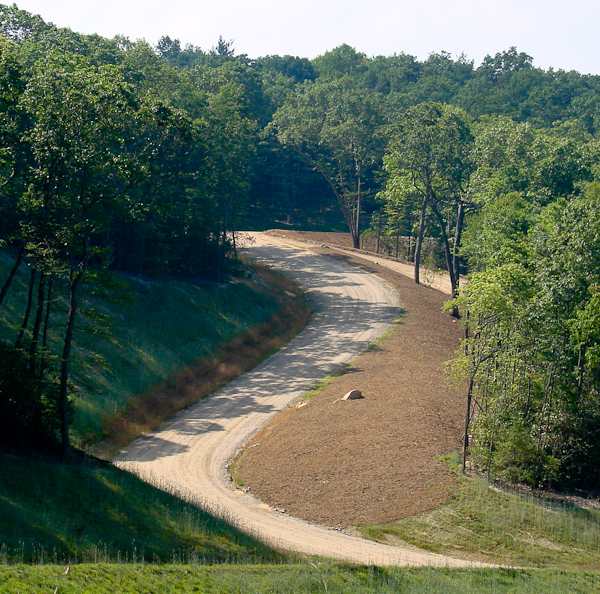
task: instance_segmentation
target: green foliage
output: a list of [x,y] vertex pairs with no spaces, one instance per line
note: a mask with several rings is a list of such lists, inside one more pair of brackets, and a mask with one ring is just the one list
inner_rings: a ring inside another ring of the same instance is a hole
[[599,369],[598,364],[597,288],[600,281],[600,206],[598,186],[594,183],[587,186],[582,197],[556,201],[543,208],[532,224],[516,198],[491,202],[482,212],[480,218],[485,223],[475,235],[486,251],[478,250],[475,261],[483,269],[470,275],[469,283],[458,303],[467,315],[466,322],[469,335],[454,369],[474,387],[473,408],[470,412],[473,461],[490,475],[505,480],[519,480],[531,484],[594,485],[599,478],[596,461],[600,451]]
[[279,141],[284,145],[295,149],[320,173],[330,186],[346,221],[355,246],[358,247],[362,211],[374,170],[379,159],[380,144],[377,138],[377,129],[381,121],[378,98],[372,93],[355,87],[347,77],[329,82],[318,82],[303,85],[301,93],[290,96],[284,105],[272,117]]
[[470,270],[477,271],[495,267],[512,262],[521,262],[526,259],[528,250],[528,232],[536,221],[539,209],[526,201],[516,192],[509,192],[489,202],[471,217],[463,235],[463,243],[460,253],[468,259]]
[[303,58],[287,55],[283,56],[271,55],[259,58],[258,57],[257,64],[263,71],[274,71],[283,75],[288,78],[292,79],[295,84],[303,82],[307,80],[313,80],[317,77],[313,66],[307,58]]
[[[395,124],[385,160],[385,168],[388,175],[386,190],[378,196],[386,200],[387,214],[402,215],[411,222],[408,214],[412,212],[412,218],[416,221],[416,212],[420,211],[415,254],[415,281],[419,283],[419,269],[428,211],[432,213],[438,225],[443,244],[447,270],[450,276],[453,297],[459,285],[460,271],[458,253],[466,210],[469,205],[470,179],[474,166],[470,155],[473,138],[466,113],[457,108],[439,103],[429,102],[409,108]],[[450,238],[450,230],[454,226],[454,236]]]
[[480,201],[486,203],[512,192],[517,192],[530,203],[543,206],[559,197],[565,197],[575,193],[582,181],[590,181],[593,158],[586,146],[590,139],[584,135],[583,139],[577,137],[577,131],[570,132],[567,126],[548,131],[536,127],[529,123],[519,123],[505,117],[482,118],[476,127],[476,138],[473,158],[477,164],[477,169],[473,177],[473,185]]
[[343,44],[319,56],[313,60],[313,65],[318,74],[320,79],[324,81],[341,78],[348,75],[353,77],[364,72],[366,65],[366,58],[365,54],[358,52],[353,48],[347,44]]

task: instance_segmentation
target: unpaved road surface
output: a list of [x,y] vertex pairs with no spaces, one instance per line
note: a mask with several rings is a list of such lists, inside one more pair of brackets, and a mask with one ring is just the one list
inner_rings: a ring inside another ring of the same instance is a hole
[[273,417],[311,387],[315,381],[351,359],[382,333],[397,317],[401,303],[389,286],[375,276],[343,262],[311,252],[308,245],[254,233],[254,242],[246,251],[251,257],[269,264],[294,276],[313,298],[315,312],[308,326],[284,348],[257,367],[199,403],[180,413],[158,430],[140,437],[114,460],[115,464],[138,475],[152,484],[175,493],[274,547],[309,555],[317,555],[361,564],[401,565],[473,566],[477,564],[422,552],[384,545],[311,524],[277,511],[234,487],[227,471],[228,464],[249,439]]

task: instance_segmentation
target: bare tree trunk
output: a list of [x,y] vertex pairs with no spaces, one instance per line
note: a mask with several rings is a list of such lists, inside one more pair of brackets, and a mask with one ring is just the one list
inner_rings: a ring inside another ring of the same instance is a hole
[[460,258],[458,253],[464,224],[464,204],[461,199],[458,204],[457,220],[456,225],[454,243],[453,247],[452,262],[456,284],[458,289],[460,285]]
[[49,322],[51,307],[51,302],[53,282],[53,276],[51,274],[48,282],[46,305],[46,310],[44,318],[42,337],[42,349],[40,363],[40,377],[43,378],[45,374],[48,337]]
[[548,416],[548,422],[546,425],[546,431],[548,430],[550,417],[550,412],[554,382],[554,378],[557,361],[556,347],[554,347],[552,355],[553,359],[549,369],[548,377],[546,382],[540,416],[538,429],[537,448],[540,452],[545,441],[543,438],[543,431],[546,415]]
[[11,270],[0,291],[0,305],[1,305],[7,293],[18,270],[22,261],[25,251],[25,244],[24,241],[20,248],[18,253],[17,258]]
[[443,218],[440,213],[437,205],[432,204],[432,209],[435,215],[439,225],[444,247],[446,266],[450,277],[451,285],[451,297],[453,300],[456,296],[456,280],[454,272],[453,262],[447,233]]
[[33,267],[30,276],[30,281],[28,295],[28,300],[25,312],[20,331],[15,344],[15,348],[20,348],[24,337],[25,332],[27,328],[31,311],[33,299],[33,295],[37,270]]
[[356,240],[353,242],[355,243],[354,247],[360,249],[360,218],[362,205],[361,202],[361,179],[359,175],[357,182],[357,202],[356,207],[355,228]]
[[36,312],[32,334],[32,338],[30,346],[29,361],[29,368],[32,373],[36,373],[36,366],[37,350],[39,339],[45,302],[45,297],[46,275],[41,271],[38,286],[38,292]]
[[419,230],[415,249],[414,262],[414,280],[416,284],[420,284],[420,263],[421,253],[424,235],[426,214],[427,202],[426,197],[423,197],[420,216]]
[[463,458],[462,471],[464,475],[466,471],[467,456],[469,441],[468,437],[471,418],[472,398],[473,395],[474,379],[475,374],[472,372],[469,382],[467,397],[467,404],[464,427],[463,442]]
[[[349,207],[343,195],[339,191],[332,179],[318,162],[312,159],[311,161],[316,170],[320,173],[331,188],[345,220],[352,238],[353,247],[360,250],[360,239],[358,226],[355,226],[355,213],[353,209]],[[344,188],[343,179],[343,173],[341,167],[338,163],[339,169],[340,188]]]
[[70,443],[68,419],[68,387],[70,360],[73,337],[78,306],[78,297],[77,293],[79,284],[84,275],[84,265],[83,263],[76,273],[72,273],[70,291],[70,304],[67,325],[63,347],[63,352],[61,362],[60,389],[60,413],[61,427],[62,453],[63,459],[69,455],[71,447]]

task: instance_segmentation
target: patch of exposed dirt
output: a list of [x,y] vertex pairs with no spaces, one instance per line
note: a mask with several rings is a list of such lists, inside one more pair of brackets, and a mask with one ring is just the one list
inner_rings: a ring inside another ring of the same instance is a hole
[[[442,312],[441,307],[447,296],[426,287],[416,285],[408,278],[353,256],[337,255],[377,273],[397,289],[405,312],[390,338],[355,360],[346,374],[334,380],[305,406],[283,414],[256,436],[239,461],[237,475],[255,496],[275,508],[284,509],[291,515],[327,526],[345,527],[373,523],[383,523],[417,514],[438,506],[449,498],[454,481],[446,466],[437,458],[460,446],[465,390],[449,386],[444,366],[459,346],[461,334],[458,321]],[[295,232],[283,231],[287,238],[348,247],[349,237],[342,234]],[[354,387],[362,391],[365,399],[350,401],[337,400]]]
[[313,243],[317,245],[335,245],[347,249],[353,249],[352,239],[349,233],[331,232],[292,231],[286,230],[276,229],[264,232],[275,237],[286,238],[309,243]]

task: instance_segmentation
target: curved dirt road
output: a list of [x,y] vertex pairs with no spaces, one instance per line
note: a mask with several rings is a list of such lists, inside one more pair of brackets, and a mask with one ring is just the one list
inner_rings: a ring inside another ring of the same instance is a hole
[[353,357],[385,331],[398,315],[400,306],[399,298],[381,281],[374,276],[345,263],[311,252],[308,245],[254,233],[254,242],[247,250],[248,254],[294,276],[313,298],[315,312],[308,326],[284,348],[250,372],[237,379],[201,402],[180,413],[155,432],[140,437],[118,456],[114,462],[160,488],[175,493],[274,547],[362,564],[465,566],[477,565],[464,561],[380,544],[310,524],[272,509],[234,487],[227,471],[229,462],[251,437],[275,415],[312,386],[314,382]]

